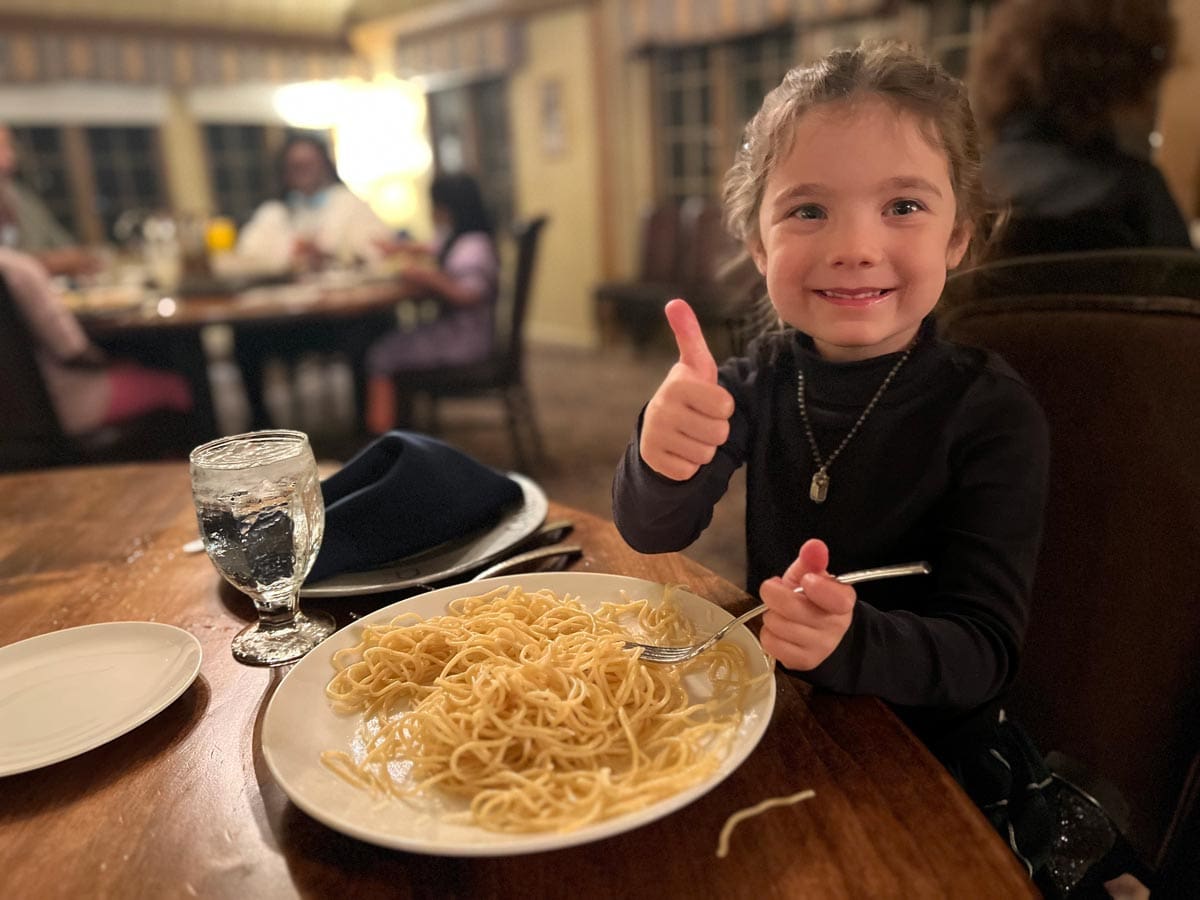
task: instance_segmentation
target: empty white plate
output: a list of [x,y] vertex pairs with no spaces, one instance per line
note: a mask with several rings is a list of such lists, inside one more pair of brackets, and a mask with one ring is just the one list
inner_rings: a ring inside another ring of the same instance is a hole
[[101,745],[129,731],[156,715],[184,692],[198,674],[202,655],[200,644],[192,634],[174,626],[149,622],[115,622],[82,626],[44,634],[0,648],[0,776],[17,774],[64,760]]

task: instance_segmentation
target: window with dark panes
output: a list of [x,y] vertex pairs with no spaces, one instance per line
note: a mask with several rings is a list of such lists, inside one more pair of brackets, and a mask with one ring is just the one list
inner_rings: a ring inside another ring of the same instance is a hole
[[431,92],[427,97],[430,125],[436,170],[447,173],[465,172],[477,177],[485,201],[499,229],[510,225],[513,214],[513,180],[508,122],[507,83],[502,79],[493,79]]
[[35,127],[13,127],[11,131],[17,148],[20,181],[34,193],[63,227],[78,237],[79,233],[76,220],[62,132],[56,127]]
[[511,223],[513,215],[513,200],[511,152],[508,129],[507,85],[503,79],[477,83],[473,88],[475,105],[478,112],[479,167],[477,174],[480,180],[481,190],[498,227],[506,227]]
[[715,191],[715,162],[720,133],[714,112],[714,71],[711,62],[712,52],[707,46],[658,51],[656,62],[656,89],[659,113],[659,171],[663,196],[680,200],[692,196],[711,196]]
[[733,148],[740,141],[745,125],[759,109],[766,94],[778,86],[786,72],[798,63],[792,35],[789,31],[757,36],[735,42],[732,46],[732,63],[733,95],[732,114]]
[[435,164],[437,171],[452,173],[465,171],[475,166],[471,154],[475,141],[470,120],[469,96],[464,87],[431,92],[427,98]]
[[95,208],[108,239],[120,240],[122,236],[114,234],[114,226],[122,214],[144,212],[164,208],[167,203],[160,162],[157,130],[147,127],[90,127],[84,130],[95,183]]
[[991,5],[990,0],[932,0],[929,7],[929,53],[952,74],[959,77],[965,77],[968,65],[971,47],[982,30],[988,9]]
[[659,195],[679,200],[694,196],[713,197],[719,195],[721,178],[730,164],[747,120],[758,110],[766,93],[775,87],[797,60],[791,31],[781,30],[722,43],[657,51],[654,63],[658,153]]
[[205,124],[204,137],[216,211],[235,220],[239,226],[247,221],[261,202],[279,192],[268,126],[248,124]]

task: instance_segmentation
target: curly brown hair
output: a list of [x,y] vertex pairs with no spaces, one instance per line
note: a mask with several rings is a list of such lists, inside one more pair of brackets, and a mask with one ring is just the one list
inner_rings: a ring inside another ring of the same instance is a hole
[[790,149],[797,121],[816,105],[849,101],[857,97],[876,96],[921,119],[929,143],[946,153],[956,202],[956,228],[970,227],[973,251],[987,241],[997,214],[982,184],[979,138],[964,84],[937,64],[902,42],[868,40],[854,48],[834,50],[814,64],[794,67],[766,97],[761,108],[745,127],[743,142],[725,178],[723,196],[727,231],[744,244],[758,241],[758,216],[765,185],[776,164]]
[[1111,112],[1115,106],[1142,101],[1155,89],[1172,62],[1175,31],[1165,0],[1004,0],[993,9],[979,45],[972,54],[969,78],[973,94],[973,104],[985,142],[993,140],[1006,119],[1019,110],[1027,110],[1054,122],[1067,140],[1083,145],[1112,129]]

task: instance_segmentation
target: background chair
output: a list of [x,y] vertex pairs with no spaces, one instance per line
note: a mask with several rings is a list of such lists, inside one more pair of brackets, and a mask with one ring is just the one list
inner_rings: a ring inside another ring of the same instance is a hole
[[953,274],[948,280],[938,308],[939,316],[964,303],[984,302],[994,298],[1028,297],[1032,296],[1159,297],[1200,298],[1200,255],[1192,251],[1166,248],[1106,250],[1027,256],[1001,260]]
[[438,401],[451,397],[497,396],[502,402],[518,468],[527,471],[530,465],[545,459],[544,446],[525,378],[524,359],[524,328],[541,232],[548,220],[544,215],[515,226],[513,232],[517,247],[515,270],[510,290],[502,293],[496,311],[496,329],[492,356],[482,363],[445,367],[424,371],[405,371],[397,374],[395,380],[398,396],[414,398],[420,396],[427,399],[430,419],[426,429],[435,433],[441,428],[438,418]]
[[720,204],[695,196],[680,204],[667,200],[645,213],[640,236],[640,271],[635,279],[600,283],[594,291],[597,316],[607,343],[618,330],[627,334],[636,351],[642,352],[657,338],[668,333],[663,308],[668,300],[681,296],[692,304],[718,358],[733,352],[741,343],[742,323],[756,298],[766,292],[753,265],[729,265],[739,258],[742,250],[724,229]]
[[106,427],[82,436],[69,436],[63,432],[41,374],[34,349],[37,343],[11,296],[4,281],[0,277],[0,472],[65,465],[151,459],[172,456],[184,456],[194,443],[187,417],[177,413],[153,413],[120,425]]
[[1117,788],[1128,806],[1127,837],[1154,865],[1199,858],[1194,823],[1188,827],[1187,808],[1194,805],[1200,755],[1200,257],[1189,253],[1135,251],[1012,260],[951,278],[939,316],[942,331],[953,340],[996,350],[1024,377],[1045,410],[1051,430],[1051,472],[1046,521],[1023,663],[1007,705],[1044,750],[1062,752]]
[[664,304],[678,294],[677,276],[681,251],[681,207],[675,200],[665,200],[646,210],[642,216],[638,239],[639,267],[635,278],[605,282],[595,286],[594,297],[597,320],[605,343],[613,343],[618,332],[626,332],[638,349],[648,343],[657,324],[641,311],[648,309],[661,310]]

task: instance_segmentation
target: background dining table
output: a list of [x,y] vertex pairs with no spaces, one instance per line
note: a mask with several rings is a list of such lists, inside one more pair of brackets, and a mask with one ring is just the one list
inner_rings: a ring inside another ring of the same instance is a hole
[[[0,780],[0,894],[15,898],[99,897],[605,897],[906,897],[1037,897],[1021,865],[943,768],[886,707],[874,698],[832,696],[780,671],[773,718],[759,746],[732,775],[699,800],[657,821],[592,844],[524,856],[465,858],[426,856],[375,847],[331,830],[300,811],[273,781],[262,756],[260,734],[265,708],[287,670],[246,668],[232,660],[229,641],[254,615],[246,598],[223,583],[205,555],[181,551],[197,534],[186,467],[178,462],[44,471],[0,476],[0,646],[59,629],[110,621],[153,621],[181,626],[199,639],[204,654],[199,677],[175,702],[144,724],[86,754]],[[575,521],[574,539],[586,551],[575,568],[682,584],[732,611],[750,602],[742,591],[680,554],[642,556],[626,547],[610,522],[551,502],[549,517]],[[737,827],[726,859],[715,856],[718,834],[729,815],[760,800],[813,789],[815,798],[750,819]],[[304,602],[334,613],[341,624],[399,598],[397,594]]]
[[248,287],[220,289],[215,281],[201,291],[162,296],[152,293],[136,305],[111,308],[77,308],[75,312],[90,339],[115,355],[130,355],[145,363],[174,369],[187,377],[193,393],[197,440],[218,436],[206,353],[202,339],[203,330],[211,326],[227,326],[237,333],[252,333],[288,345],[294,336],[316,326],[330,334],[351,365],[357,410],[363,410],[366,384],[365,355],[370,343],[395,325],[395,306],[412,295],[398,279],[334,273],[305,280]]

